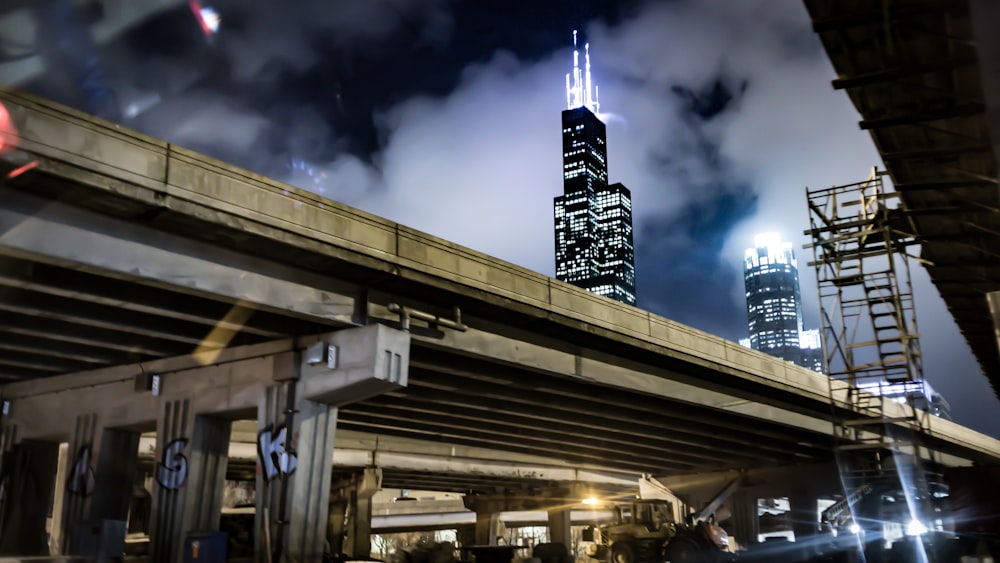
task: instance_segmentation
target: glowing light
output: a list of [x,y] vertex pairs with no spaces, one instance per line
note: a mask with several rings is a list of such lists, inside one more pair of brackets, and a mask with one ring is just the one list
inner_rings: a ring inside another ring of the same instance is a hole
[[861,530],[861,528],[858,524],[854,523],[852,523],[849,527],[849,531],[853,534],[860,534]]
[[19,135],[8,109],[0,102],[0,154],[17,148],[19,141]]
[[754,239],[754,248],[748,248],[745,252],[746,268],[758,268],[766,261],[766,264],[787,264],[797,268],[797,262],[794,255],[793,245],[789,242],[783,242],[779,233],[771,232],[757,234]]
[[906,529],[906,535],[911,536],[915,536],[922,535],[928,532],[927,527],[923,523],[916,519],[913,519],[907,524]]
[[595,498],[593,497],[589,497],[587,498],[582,500],[582,504],[591,506],[593,505],[597,505],[599,501]]
[[221,23],[221,17],[212,7],[202,7],[200,0],[189,0],[189,5],[192,12],[195,16],[205,35],[209,37],[217,33]]
[[[320,194],[326,194],[327,190],[326,183],[328,177],[325,172],[319,171],[302,159],[296,158],[292,158],[286,167],[292,169],[292,174],[297,177],[290,181],[294,184]],[[300,181],[297,179],[302,178],[301,172],[307,178]],[[311,184],[311,188],[310,186],[302,184]]]
[[13,179],[33,169],[38,166],[39,162],[37,161],[32,161],[13,170],[7,174],[7,179]]
[[577,31],[574,29],[573,36],[574,49],[573,58],[573,69],[571,73],[567,73],[566,78],[567,105],[569,110],[581,107],[586,107],[596,114],[599,113],[600,106],[599,99],[599,90],[592,80],[589,50],[589,43],[584,44],[585,58],[585,67],[581,71],[580,64],[580,53],[578,47],[578,40]]

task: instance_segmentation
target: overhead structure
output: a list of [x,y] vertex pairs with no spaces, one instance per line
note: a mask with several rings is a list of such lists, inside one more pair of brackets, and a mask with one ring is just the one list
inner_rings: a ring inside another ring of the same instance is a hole
[[[930,423],[930,398],[926,392],[907,249],[917,244],[912,223],[896,192],[886,192],[882,174],[876,168],[864,182],[807,191],[813,253],[819,294],[825,367],[830,379],[831,403],[836,400],[833,381],[838,380],[848,383],[847,399],[852,409],[838,411],[835,422],[836,451],[843,478],[845,498],[857,500],[869,491],[901,490],[910,502],[911,515],[928,514],[930,495],[920,440]],[[904,405],[904,416],[886,411],[889,403]]]
[[995,391],[1000,393],[1000,355],[986,296],[1000,289],[1000,196],[997,178],[997,161],[1000,147],[1000,39],[994,31],[1000,23],[1000,7],[992,0],[889,0],[874,3],[868,0],[804,0],[814,26],[837,74],[832,86],[845,91],[861,115],[860,127],[869,132],[913,224],[931,278]]

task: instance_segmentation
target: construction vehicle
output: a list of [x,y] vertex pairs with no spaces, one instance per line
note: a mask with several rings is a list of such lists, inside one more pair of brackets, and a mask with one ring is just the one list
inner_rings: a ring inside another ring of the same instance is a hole
[[612,507],[612,519],[607,523],[598,527],[589,529],[584,535],[584,540],[595,542],[591,557],[611,563],[664,563],[663,555],[666,544],[677,532],[677,526],[673,519],[673,506],[668,500],[636,500],[628,504]]
[[599,527],[591,528],[584,532],[583,540],[595,542],[590,556],[608,563],[717,563],[730,560],[731,555],[728,551],[728,535],[711,517],[705,518],[698,514],[692,515],[688,523],[674,521],[671,502],[663,500],[637,500],[628,504],[612,507],[612,520]]

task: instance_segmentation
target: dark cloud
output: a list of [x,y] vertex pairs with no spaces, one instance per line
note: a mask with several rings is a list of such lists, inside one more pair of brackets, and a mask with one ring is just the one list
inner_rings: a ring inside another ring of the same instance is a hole
[[745,300],[733,298],[731,290],[734,284],[743,283],[740,265],[722,259],[722,250],[734,226],[755,213],[757,197],[746,187],[740,191],[722,189],[723,195],[712,200],[692,202],[668,216],[649,218],[637,236],[636,266],[641,275],[637,291],[644,307],[657,311],[674,320],[732,340],[745,337],[746,315]]

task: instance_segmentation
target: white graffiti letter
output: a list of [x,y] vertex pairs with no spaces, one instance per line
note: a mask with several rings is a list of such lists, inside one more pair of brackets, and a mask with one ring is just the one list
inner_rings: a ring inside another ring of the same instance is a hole
[[168,490],[174,491],[179,489],[185,484],[188,470],[188,461],[186,457],[183,453],[188,440],[182,437],[171,442],[164,448],[161,461],[157,468],[156,477],[159,484],[163,487]]
[[295,453],[287,447],[287,427],[282,427],[277,431],[272,431],[269,427],[258,434],[258,453],[264,476],[269,481],[274,479],[281,474],[291,475],[297,467],[297,459]]

